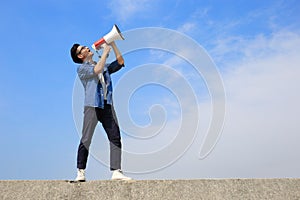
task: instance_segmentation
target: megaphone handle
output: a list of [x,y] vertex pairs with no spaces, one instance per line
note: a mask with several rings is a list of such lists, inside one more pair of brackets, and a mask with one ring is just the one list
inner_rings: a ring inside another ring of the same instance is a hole
[[[98,58],[101,58],[101,56],[98,51],[97,49],[96,52],[98,54]],[[109,56],[109,52],[107,55],[107,59]]]

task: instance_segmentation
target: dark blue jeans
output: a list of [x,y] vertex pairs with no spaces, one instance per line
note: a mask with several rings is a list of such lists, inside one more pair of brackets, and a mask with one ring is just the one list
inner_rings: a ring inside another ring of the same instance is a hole
[[104,109],[91,107],[84,107],[84,117],[83,124],[82,135],[78,149],[77,160],[77,169],[85,169],[86,167],[88,157],[89,153],[89,149],[94,132],[98,121],[101,122],[104,129],[108,137],[110,144],[110,169],[113,170],[117,169],[121,169],[121,146],[122,148],[121,141],[120,132],[116,116],[113,109],[111,105],[105,103]]

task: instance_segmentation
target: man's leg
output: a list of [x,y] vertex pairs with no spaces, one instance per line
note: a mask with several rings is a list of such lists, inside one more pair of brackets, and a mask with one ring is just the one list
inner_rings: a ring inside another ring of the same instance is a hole
[[85,169],[86,167],[89,151],[89,146],[90,146],[93,134],[98,121],[97,118],[96,114],[95,109],[94,107],[85,107],[84,110],[84,117],[83,122],[82,135],[78,149],[77,160],[77,168],[80,169]]
[[108,138],[110,142],[110,168],[113,172],[112,176],[112,180],[133,180],[129,177],[125,176],[121,170],[121,147],[122,147],[119,127],[117,121],[117,119],[112,106],[110,105],[105,104],[105,105],[104,109],[96,109],[96,111],[98,119],[102,124],[107,134]]
[[98,119],[101,122],[104,129],[105,130],[109,140],[110,144],[110,169],[112,170],[121,169],[121,147],[122,147],[121,143],[121,139],[119,127],[117,123],[113,114],[112,108],[111,105],[105,104],[105,105],[104,109],[96,108],[96,111]]

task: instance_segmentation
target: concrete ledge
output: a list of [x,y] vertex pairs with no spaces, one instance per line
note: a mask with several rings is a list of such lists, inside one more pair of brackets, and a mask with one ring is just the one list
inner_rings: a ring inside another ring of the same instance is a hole
[[83,200],[103,200],[107,199],[111,200],[134,200],[138,199],[149,200],[162,200],[186,199],[190,200],[209,199],[228,199],[232,200],[249,199],[265,199],[296,200],[300,199],[300,179],[203,179],[199,180],[156,180],[124,181],[90,181],[83,183],[72,183],[65,181],[0,181],[0,199],[5,200],[9,199],[20,200],[28,199],[33,200],[42,200],[57,199],[72,200],[76,199]]

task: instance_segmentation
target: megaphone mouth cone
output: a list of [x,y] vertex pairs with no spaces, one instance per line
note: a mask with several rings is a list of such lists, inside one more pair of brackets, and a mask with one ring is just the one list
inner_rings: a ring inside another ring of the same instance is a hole
[[115,27],[119,34],[122,39],[123,41],[124,39],[123,35],[122,35],[120,30],[116,24],[114,24]]

